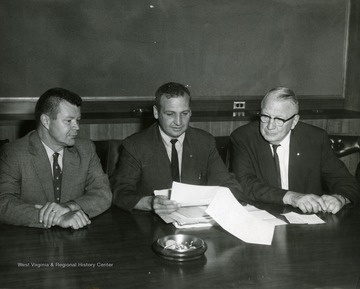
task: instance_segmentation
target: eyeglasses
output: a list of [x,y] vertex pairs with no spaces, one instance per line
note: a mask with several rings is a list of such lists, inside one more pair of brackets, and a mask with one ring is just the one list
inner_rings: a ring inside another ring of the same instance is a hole
[[294,115],[287,119],[283,119],[278,117],[275,117],[273,118],[267,115],[263,114],[259,114],[260,116],[260,121],[264,123],[269,123],[271,119],[273,119],[276,125],[276,126],[281,127],[287,122],[292,119],[299,114],[294,114]]

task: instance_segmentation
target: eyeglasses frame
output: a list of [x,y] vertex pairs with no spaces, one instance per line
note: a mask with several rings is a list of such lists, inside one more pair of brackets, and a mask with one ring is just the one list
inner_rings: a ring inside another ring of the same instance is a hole
[[[273,119],[276,125],[280,127],[281,127],[287,122],[294,118],[294,117],[298,115],[298,113],[297,113],[293,115],[289,118],[288,119],[284,119],[279,117],[275,117],[273,118],[268,115],[259,113],[260,121],[264,123],[269,123],[271,119]],[[265,122],[261,120],[261,117],[264,117],[268,118],[268,121],[265,121]],[[280,124],[276,122],[277,120],[282,122],[280,123],[282,124]]]

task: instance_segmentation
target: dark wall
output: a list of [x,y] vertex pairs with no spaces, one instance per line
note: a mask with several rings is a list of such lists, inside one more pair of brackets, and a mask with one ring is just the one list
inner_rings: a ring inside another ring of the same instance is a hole
[[299,96],[343,96],[345,61],[348,1],[342,0],[158,0],[151,1],[137,0],[113,0],[99,1],[77,0],[1,0],[0,5],[1,32],[0,61],[0,97],[31,97],[38,96],[49,87],[62,86],[73,90],[84,96],[152,96],[157,87],[166,81],[177,81],[189,85],[194,97],[215,99],[237,96],[258,97],[274,86],[282,85],[292,87]]

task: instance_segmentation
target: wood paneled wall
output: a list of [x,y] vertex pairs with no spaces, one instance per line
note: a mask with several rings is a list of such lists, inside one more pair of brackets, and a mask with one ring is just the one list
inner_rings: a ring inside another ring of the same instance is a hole
[[[142,123],[138,122],[134,123],[87,124],[81,124],[80,137],[89,138],[93,140],[123,139],[136,132],[140,131],[144,128]],[[360,135],[360,119],[304,119],[303,122],[317,126],[326,130],[329,134],[348,135]],[[190,124],[194,127],[200,128],[209,132],[215,136],[227,136],[238,127],[246,124],[250,121],[240,120],[235,121],[224,121],[202,122],[193,122]],[[24,135],[28,131],[34,127],[34,124],[30,122],[27,126],[23,124],[4,125],[0,126],[0,134],[2,140],[6,138],[11,141]],[[360,160],[358,153],[341,158],[349,169],[351,173],[355,173],[356,166]]]
[[[133,122],[131,123],[103,123],[99,124],[95,123],[91,123],[81,124],[80,135],[82,137],[89,138],[94,140],[123,139],[132,134],[145,128],[141,122]],[[326,130],[329,134],[352,135],[360,135],[360,119],[304,119],[303,122],[317,126]],[[245,120],[235,120],[233,121],[190,122],[192,126],[206,130],[215,136],[227,136],[236,128],[250,122]],[[3,139],[7,138],[11,141],[22,136],[35,127],[33,122],[28,121],[23,123],[7,124],[0,125],[0,138]]]

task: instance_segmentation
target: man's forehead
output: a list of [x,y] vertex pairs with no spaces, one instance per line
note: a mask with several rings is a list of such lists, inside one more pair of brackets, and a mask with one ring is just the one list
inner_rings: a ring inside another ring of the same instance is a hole
[[177,96],[168,98],[164,96],[160,99],[160,103],[161,107],[176,107],[180,105],[189,107],[189,97],[183,96]]
[[296,110],[298,106],[296,105],[292,99],[281,98],[274,96],[276,97],[273,97],[269,96],[264,100],[262,109],[267,109],[275,107],[277,107],[285,109],[292,109],[292,108]]
[[69,115],[75,117],[79,117],[77,116],[81,115],[81,107],[79,107],[68,102],[61,102],[59,105],[58,109],[58,113],[65,115]]

